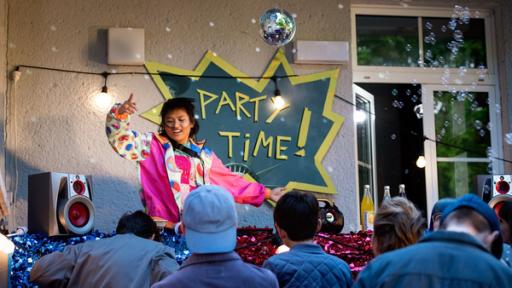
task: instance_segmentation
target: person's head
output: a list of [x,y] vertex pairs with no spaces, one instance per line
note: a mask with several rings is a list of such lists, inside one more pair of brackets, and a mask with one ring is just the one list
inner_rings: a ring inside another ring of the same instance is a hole
[[429,231],[435,231],[439,229],[441,220],[444,210],[450,206],[451,204],[455,203],[455,199],[453,198],[443,198],[436,202],[433,208],[432,209],[429,228]]
[[421,214],[412,202],[402,197],[394,197],[383,202],[380,208],[378,209],[374,219],[373,249],[374,254],[377,255],[397,249],[408,246],[417,242],[422,235],[425,228],[425,221]]
[[142,211],[139,210],[132,213],[126,213],[119,219],[118,224],[116,230],[116,234],[124,234],[131,233],[143,238],[159,240],[159,233],[156,224],[151,217]]
[[480,241],[495,257],[500,258],[502,251],[502,239],[500,233],[500,223],[493,210],[488,205],[475,195],[471,194],[466,194],[456,200],[454,204],[450,205],[445,211],[442,217],[440,230],[459,232],[470,234]]
[[494,210],[499,219],[501,232],[503,239],[504,243],[512,243],[512,201],[503,201],[498,203],[494,206]]
[[193,253],[207,254],[216,253],[224,253],[233,251],[236,247],[237,215],[233,196],[223,188],[219,186],[209,185],[204,185],[196,189],[189,194],[185,200],[182,219],[185,232],[185,237],[188,248]]
[[162,134],[166,135],[173,140],[180,144],[185,144],[190,139],[194,139],[199,130],[199,126],[198,121],[196,121],[194,112],[195,108],[193,103],[193,99],[187,98],[172,98],[165,102],[161,110],[161,121],[159,131]]
[[312,240],[314,236],[321,228],[321,221],[319,217],[319,205],[317,200],[313,194],[299,191],[292,191],[283,195],[278,201],[274,210],[274,220],[277,232],[285,244],[290,247],[295,242],[300,242]]

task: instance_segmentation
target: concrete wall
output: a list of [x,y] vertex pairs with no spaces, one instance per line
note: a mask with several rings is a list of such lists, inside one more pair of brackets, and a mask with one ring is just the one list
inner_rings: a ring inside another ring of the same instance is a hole
[[[5,115],[5,101],[1,101],[6,99],[7,87],[7,73],[6,64],[7,40],[7,23],[7,2],[3,0],[0,3],[0,35],[3,35],[0,38],[0,104],[0,114],[1,116]],[[1,186],[4,182],[5,160],[5,145],[0,145],[0,211],[0,215],[4,215],[9,212],[1,207],[9,207],[10,202],[8,194],[5,188]],[[0,139],[4,138],[5,125],[4,121],[5,117],[1,117],[0,124]]]
[[[144,71],[142,67],[118,67],[106,65],[105,29],[112,27],[139,27],[145,29],[145,59],[192,70],[207,50],[211,50],[249,75],[261,75],[276,49],[267,45],[259,37],[258,26],[250,20],[257,19],[265,10],[276,6],[276,1],[202,1],[140,0],[120,1],[80,0],[22,1],[8,0],[7,69],[23,64],[93,72],[112,71]],[[141,208],[137,192],[138,183],[135,164],[116,156],[107,142],[104,130],[105,113],[95,109],[91,101],[102,85],[103,78],[96,76],[28,69],[22,69],[22,76],[8,98],[11,102],[8,116],[13,120],[5,153],[9,163],[6,175],[9,184],[16,193],[15,225],[27,225],[27,175],[44,171],[74,172],[93,175],[94,200],[97,214],[97,228],[104,231],[112,230],[118,218],[125,211]],[[324,161],[339,193],[333,197],[346,216],[346,230],[357,230],[355,181],[356,177],[352,107],[335,99],[335,111],[346,117],[345,123]],[[279,1],[279,6],[297,15],[297,39],[312,40],[350,40],[349,1],[322,0],[318,1]],[[108,87],[120,103],[132,92],[136,95],[139,111],[144,111],[162,101],[162,97],[151,80],[143,76],[114,75],[108,78]],[[239,208],[243,225],[272,226],[271,209],[267,206],[257,209],[247,206]],[[350,66],[341,66],[341,75],[336,93],[351,100],[351,77]],[[338,66],[292,65],[298,75],[337,68]],[[133,127],[140,131],[154,131],[156,127],[141,118],[134,118]]]

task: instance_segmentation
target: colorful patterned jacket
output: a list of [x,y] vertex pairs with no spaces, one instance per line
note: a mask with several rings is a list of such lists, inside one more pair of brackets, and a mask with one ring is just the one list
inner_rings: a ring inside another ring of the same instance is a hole
[[122,157],[130,160],[137,161],[141,186],[141,200],[149,215],[159,217],[174,223],[179,222],[181,209],[187,195],[199,185],[210,184],[222,186],[234,196],[235,202],[243,204],[251,204],[259,207],[271,192],[261,184],[247,181],[241,176],[230,171],[212,151],[202,145],[190,142],[187,147],[199,154],[199,158],[193,157],[182,151],[174,149],[167,138],[152,132],[142,134],[130,129],[129,115],[116,113],[121,104],[115,104],[107,115],[106,130],[109,142],[115,151]]

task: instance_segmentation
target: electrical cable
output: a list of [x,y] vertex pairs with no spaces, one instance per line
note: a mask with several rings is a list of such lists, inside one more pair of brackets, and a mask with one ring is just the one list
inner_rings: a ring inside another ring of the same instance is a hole
[[[472,150],[459,146],[444,142],[434,139],[432,139],[422,133],[419,133],[415,131],[410,131],[411,134],[415,136],[421,137],[424,139],[422,140],[427,140],[435,143],[449,147],[455,148],[464,152],[478,154],[481,152]],[[342,100],[344,102],[357,108],[358,110],[363,111],[373,116],[377,116],[376,114],[372,112],[362,108],[357,107],[357,105],[350,101],[344,98],[339,95],[335,94],[334,96],[338,99]],[[508,163],[512,163],[512,160],[505,159],[500,157],[488,156],[487,158],[505,162]]]
[[287,78],[300,77],[300,75],[284,75],[262,76],[230,76],[208,75],[203,75],[199,76],[190,74],[191,75],[179,74],[172,74],[164,72],[160,73],[142,72],[135,71],[123,72],[94,72],[75,70],[64,69],[48,67],[41,66],[25,65],[16,65],[17,69],[22,68],[27,68],[59,72],[80,74],[91,75],[103,76],[103,77],[115,75],[157,75],[168,74],[174,77],[188,77],[186,78],[195,77],[205,78],[222,79],[234,79],[232,78],[241,79],[266,79],[283,78]]
[[[18,71],[21,68],[28,68],[61,72],[103,76],[105,79],[105,83],[108,76],[115,75],[160,75],[165,74],[165,72],[161,73],[141,72],[134,71],[124,72],[94,72],[74,70],[56,68],[30,65],[22,65],[24,64],[16,66]],[[262,76],[227,76],[205,75],[201,75],[200,78],[227,79],[269,79],[275,82],[276,91],[279,91],[277,87],[277,79],[299,77],[302,75],[284,75]],[[465,152],[474,153],[476,152],[462,147],[432,139],[422,134],[423,139],[439,144],[458,149]],[[348,104],[357,108],[358,110],[363,111],[371,115],[376,116],[376,114],[363,108],[357,107],[357,105],[341,96],[335,93],[334,97]],[[499,157],[489,156],[488,158],[508,163],[512,163],[512,160],[505,159]],[[198,75],[190,75],[168,74],[174,77],[198,77]]]

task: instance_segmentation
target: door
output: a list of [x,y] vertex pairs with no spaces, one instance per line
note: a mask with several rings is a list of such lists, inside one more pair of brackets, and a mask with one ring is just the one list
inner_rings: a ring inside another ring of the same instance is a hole
[[427,184],[427,204],[429,212],[438,199],[448,197],[456,197],[470,193],[478,194],[477,179],[478,175],[503,173],[503,162],[497,159],[502,158],[501,152],[502,148],[499,136],[501,129],[500,116],[500,108],[497,104],[494,87],[486,86],[459,86],[423,85],[424,109],[425,144]]

